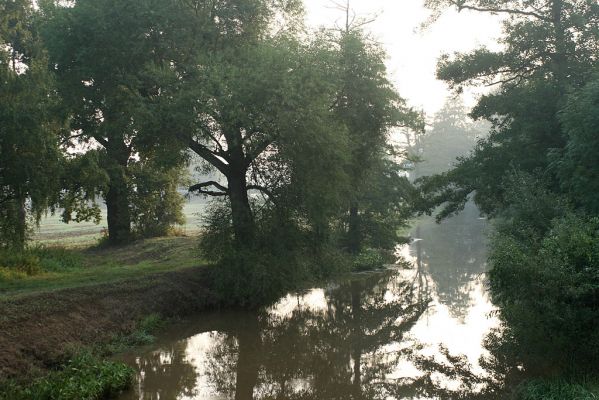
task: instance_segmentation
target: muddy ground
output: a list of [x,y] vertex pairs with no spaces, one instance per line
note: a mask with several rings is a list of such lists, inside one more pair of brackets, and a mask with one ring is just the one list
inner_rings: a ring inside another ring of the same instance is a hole
[[0,301],[0,381],[9,378],[23,378],[36,375],[63,362],[73,349],[107,343],[117,335],[126,335],[135,329],[136,323],[149,314],[157,313],[166,318],[186,315],[217,307],[216,297],[210,289],[208,269],[204,266],[171,272],[148,275],[139,278],[81,288],[60,290],[48,293],[28,295],[15,299]]

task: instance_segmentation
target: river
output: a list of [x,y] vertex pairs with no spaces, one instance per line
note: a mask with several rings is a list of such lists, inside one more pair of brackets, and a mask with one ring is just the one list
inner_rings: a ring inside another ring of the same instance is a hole
[[479,366],[479,358],[487,354],[482,344],[486,334],[497,325],[485,287],[486,254],[485,245],[486,221],[479,218],[475,208],[469,205],[465,212],[439,225],[430,220],[423,220],[411,230],[412,244],[398,248],[410,267],[394,266],[383,272],[355,274],[346,279],[283,297],[275,304],[255,312],[223,312],[205,313],[176,324],[160,335],[152,345],[125,355],[121,358],[137,371],[134,387],[121,395],[120,400],[229,399],[421,399],[458,398],[457,393],[475,393],[483,386],[486,372]]

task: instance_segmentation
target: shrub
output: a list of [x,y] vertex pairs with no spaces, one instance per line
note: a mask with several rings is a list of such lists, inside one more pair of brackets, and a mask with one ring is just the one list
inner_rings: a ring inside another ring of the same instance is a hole
[[364,250],[359,254],[355,258],[353,262],[353,269],[356,271],[367,271],[371,270],[380,269],[385,265],[386,259],[381,251],[375,249],[369,248]]
[[225,204],[216,204],[212,209],[207,219],[207,226],[200,243],[202,254],[218,265],[212,270],[214,286],[222,301],[229,304],[253,308],[274,301],[286,292],[295,289],[313,280],[324,278],[349,269],[351,264],[341,251],[334,248],[326,241],[315,241],[309,226],[301,224],[282,210],[270,209],[256,215],[256,227],[254,241],[251,246],[237,248],[234,242],[229,211]]
[[2,276],[7,279],[14,278],[37,275],[44,272],[57,272],[81,267],[83,262],[82,257],[75,252],[62,248],[58,248],[39,246],[20,251],[12,250],[4,250],[0,251],[0,268],[3,271]]
[[131,385],[134,372],[132,368],[120,363],[102,361],[85,352],[75,357],[67,363],[61,371],[52,372],[48,376],[36,380],[26,387],[22,387],[15,384],[7,384],[0,392],[0,399],[7,400],[101,400],[115,395]]
[[83,258],[81,254],[75,251],[59,247],[52,247],[38,246],[33,248],[29,251],[40,259],[40,264],[44,271],[52,272],[56,272],[73,269],[81,268],[83,264]]
[[533,233],[525,240],[513,222],[500,227],[492,243],[490,258],[491,265],[490,278],[491,293],[494,301],[500,308],[500,315],[509,331],[509,336],[516,342],[511,346],[528,370],[538,373],[559,372],[597,369],[599,361],[599,218],[570,213],[554,219],[549,230],[543,234]]
[[11,270],[29,276],[36,275],[44,271],[43,270],[40,259],[38,256],[28,251],[23,251],[5,250],[0,253],[0,266],[7,270]]

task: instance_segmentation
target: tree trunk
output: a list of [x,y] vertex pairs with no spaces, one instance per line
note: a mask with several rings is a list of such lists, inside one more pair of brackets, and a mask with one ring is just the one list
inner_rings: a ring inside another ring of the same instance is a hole
[[19,195],[17,199],[16,198],[14,202],[15,212],[15,216],[13,228],[13,232],[12,245],[14,249],[20,251],[24,250],[27,241],[27,237],[28,231],[27,222],[26,199]]
[[359,254],[361,247],[361,240],[359,218],[359,210],[357,204],[353,203],[351,206],[349,212],[348,232],[347,243],[348,249],[351,254]]
[[361,360],[362,352],[362,345],[361,341],[363,336],[362,330],[361,301],[361,292],[362,288],[360,282],[356,280],[351,282],[351,293],[352,315],[352,348],[353,370],[353,379],[352,381],[354,397],[356,399],[362,399],[362,393],[361,388],[362,382]]
[[232,218],[236,246],[238,249],[251,246],[254,236],[254,220],[249,201],[245,169],[240,168],[232,171],[228,177],[228,182],[229,196],[231,204]]
[[131,220],[129,198],[129,189],[126,177],[126,171],[129,153],[122,150],[119,153],[112,156],[110,151],[108,151],[110,165],[107,171],[110,180],[108,190],[105,197],[107,209],[107,215],[109,242],[112,245],[120,245],[128,243],[131,239]]
[[247,322],[243,330],[238,332],[237,336],[239,352],[237,363],[235,400],[253,400],[253,392],[258,380],[258,371],[260,367],[258,357],[261,351],[261,344],[259,323],[257,315],[252,315],[251,320]]

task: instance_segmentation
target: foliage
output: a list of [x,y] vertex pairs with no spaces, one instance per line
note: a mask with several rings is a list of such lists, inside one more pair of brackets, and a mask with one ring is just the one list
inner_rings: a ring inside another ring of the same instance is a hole
[[535,379],[526,382],[519,387],[516,394],[517,400],[593,400],[597,398],[598,389],[597,384],[589,384],[585,382],[580,383],[576,382],[572,382],[564,379]]
[[599,354],[595,350],[599,344],[598,325],[599,315],[596,300],[599,289],[599,264],[599,219],[570,211],[552,193],[529,190],[530,185],[520,187],[505,218],[499,222],[491,244],[490,265],[490,287],[493,300],[501,309],[500,316],[514,343],[510,344],[511,351],[531,372],[544,373],[555,370],[566,372],[582,368],[587,370],[592,369],[599,359]]
[[0,97],[0,247],[11,247],[21,249],[25,246],[31,228],[37,224],[48,207],[55,204],[59,181],[61,158],[58,143],[58,136],[62,128],[61,114],[58,108],[58,98],[55,93],[53,78],[46,65],[46,55],[32,24],[34,12],[32,3],[28,1],[0,1]]
[[[57,80],[63,106],[70,117],[70,133],[63,142],[71,148],[91,150],[98,154],[97,165],[105,178],[97,189],[86,193],[101,193],[106,203],[110,244],[122,244],[131,239],[131,166],[136,158],[158,160],[164,171],[181,163],[180,150],[173,141],[162,141],[153,128],[153,116],[148,106],[149,99],[159,90],[157,81],[151,71],[165,60],[159,56],[167,53],[167,48],[160,35],[174,31],[167,28],[175,17],[174,2],[155,2],[151,1],[127,2],[110,0],[94,1],[81,0],[71,4],[49,1],[43,2],[40,14],[40,28]],[[77,185],[71,197],[82,196]]]
[[350,262],[341,252],[332,247],[327,242],[314,244],[314,236],[308,226],[302,226],[282,210],[262,209],[256,219],[257,223],[256,236],[251,247],[237,248],[235,244],[234,232],[231,220],[230,209],[227,204],[214,204],[207,218],[207,231],[202,235],[200,245],[203,254],[218,265],[211,271],[214,287],[224,303],[249,307],[256,307],[274,301],[285,293],[317,279],[324,278],[348,269]]
[[134,371],[124,364],[99,360],[86,352],[75,357],[64,365],[62,370],[53,372],[46,377],[35,380],[26,387],[21,387],[15,384],[9,384],[0,391],[0,399],[12,400],[101,400],[115,395],[131,385]]
[[599,79],[595,78],[582,89],[571,94],[566,105],[561,111],[559,116],[564,127],[564,131],[567,136],[567,144],[562,151],[556,151],[552,156],[554,163],[553,167],[563,190],[576,205],[594,214],[599,214],[599,199],[597,195],[599,191],[599,142],[596,137],[599,130]]
[[419,114],[407,106],[388,79],[386,67],[384,62],[386,55],[382,48],[371,41],[359,27],[347,26],[345,30],[332,37],[339,49],[335,52],[337,65],[334,77],[337,87],[334,112],[339,120],[346,128],[349,142],[348,156],[345,166],[350,188],[344,218],[347,222],[345,245],[350,252],[358,253],[363,246],[393,247],[398,239],[396,233],[409,215],[407,204],[411,193],[411,187],[404,175],[399,161],[407,156],[389,144],[389,136],[392,129],[402,127],[419,131],[423,130],[423,122]]
[[182,211],[185,199],[179,190],[186,182],[186,172],[183,168],[177,167],[166,170],[148,163],[138,162],[132,168],[132,175],[131,212],[134,231],[141,237],[153,237],[166,236],[170,231],[173,225],[184,225],[185,217]]
[[354,258],[353,263],[353,269],[356,271],[368,271],[382,268],[385,262],[385,257],[381,253],[381,252],[375,249],[368,248],[364,250]]
[[117,336],[106,345],[101,346],[101,352],[107,355],[111,355],[117,353],[125,351],[131,347],[145,345],[153,343],[155,340],[155,334],[165,326],[166,320],[158,314],[150,314],[138,322],[134,330],[127,335]]
[[[503,340],[490,340],[493,350],[507,353],[529,373],[543,375],[577,372],[596,372],[597,358],[597,291],[599,287],[597,257],[596,178],[598,165],[596,161],[597,95],[595,79],[599,40],[599,9],[596,2],[565,0],[536,1],[428,0],[426,4],[438,13],[447,7],[505,16],[501,50],[493,51],[483,48],[468,53],[442,57],[438,67],[438,76],[459,91],[465,85],[479,84],[496,85],[498,89],[481,97],[471,116],[491,121],[492,127],[489,136],[480,140],[471,154],[458,160],[454,168],[439,175],[422,179],[420,187],[425,197],[424,209],[430,210],[444,203],[439,219],[460,211],[472,196],[485,215],[499,218],[491,241],[490,286],[493,300],[500,308],[498,314],[503,323]],[[565,396],[574,387],[531,384],[530,396]]]
[[82,264],[82,257],[74,252],[63,248],[38,246],[22,250],[0,250],[0,268],[5,272],[9,272],[6,270],[11,270],[22,273],[28,276],[38,275],[44,272],[64,272],[71,269],[80,268]]

